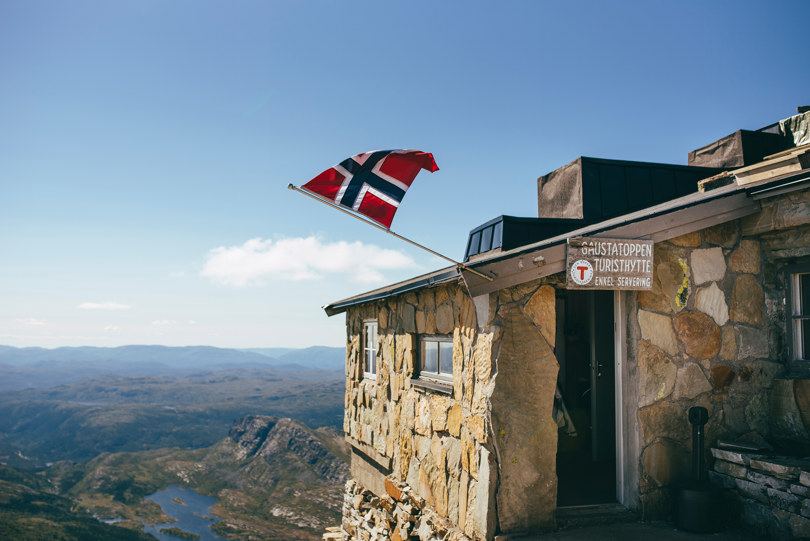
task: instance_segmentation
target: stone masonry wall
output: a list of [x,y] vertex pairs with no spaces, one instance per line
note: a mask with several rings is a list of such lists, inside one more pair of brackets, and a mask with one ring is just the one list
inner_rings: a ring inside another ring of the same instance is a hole
[[[376,454],[391,466],[385,482],[387,494],[370,495],[360,484],[347,485],[347,498],[361,506],[356,509],[347,505],[344,514],[344,532],[352,540],[359,520],[368,516],[381,517],[376,539],[402,538],[431,539],[439,530],[450,539],[492,539],[501,516],[500,529],[553,526],[556,492],[554,465],[556,450],[556,426],[550,420],[558,366],[553,355],[555,325],[554,288],[537,281],[490,295],[487,321],[477,321],[475,306],[461,284],[441,285],[350,309],[348,316],[347,380],[344,423],[347,439],[368,456]],[[412,384],[419,335],[452,335],[454,374],[449,395]],[[378,319],[378,373],[376,379],[363,378],[361,333],[363,319]],[[408,494],[404,509],[390,494]],[[507,394],[529,383],[533,386],[520,395]],[[521,377],[521,368],[532,371],[532,378]],[[524,497],[528,489],[535,491],[533,499]]]
[[760,213],[654,245],[654,288],[637,294],[637,311],[629,315],[641,339],[629,347],[628,363],[637,363],[640,442],[640,495],[645,518],[664,518],[670,508],[667,485],[689,474],[692,429],[687,420],[687,409],[698,404],[709,409],[706,443],[754,432],[769,438],[770,395],[774,379],[785,372],[784,316],[785,280],[780,268],[808,252],[809,241],[810,198],[806,193],[787,196],[764,204]]

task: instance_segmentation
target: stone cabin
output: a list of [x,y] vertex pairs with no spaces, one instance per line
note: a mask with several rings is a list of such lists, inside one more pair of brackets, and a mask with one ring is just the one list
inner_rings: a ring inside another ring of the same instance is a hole
[[[728,441],[760,451],[770,445],[788,454],[810,451],[810,391],[801,384],[810,374],[810,115],[807,111],[757,131],[741,130],[689,154],[688,166],[582,158],[538,179],[538,218],[499,217],[471,231],[465,265],[494,279],[487,280],[463,268],[446,268],[325,306],[328,315],[346,313],[347,349],[344,431],[352,450],[351,479],[346,487],[342,528],[327,535],[344,539],[492,540],[498,534],[552,530],[567,509],[585,505],[632,511],[643,519],[667,519],[672,511],[672,485],[690,475],[692,429],[686,414],[693,405],[707,408],[706,443],[718,449]],[[566,271],[566,241],[576,237],[652,240],[652,279],[647,289],[572,289]],[[809,519],[798,492],[810,485],[810,473],[780,491],[797,497],[788,511],[768,499],[769,483],[758,488],[765,498],[745,500],[742,514],[783,523],[781,533],[807,535]],[[727,469],[711,479],[731,490],[750,473]]]

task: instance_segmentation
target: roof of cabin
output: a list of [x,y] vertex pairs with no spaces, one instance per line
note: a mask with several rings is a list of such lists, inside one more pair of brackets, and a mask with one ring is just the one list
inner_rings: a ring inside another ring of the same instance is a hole
[[[563,271],[565,267],[565,250],[568,237],[597,236],[636,239],[649,239],[658,242],[703,229],[751,214],[759,210],[759,200],[810,186],[810,168],[806,165],[810,156],[810,143],[766,158],[761,162],[728,172],[722,172],[701,182],[708,190],[675,198],[659,204],[572,229],[569,223],[561,223],[563,231],[545,230],[550,236],[514,246],[492,246],[490,251],[473,256],[467,266],[493,278],[491,282],[459,267],[449,267],[329,304],[323,308],[329,316],[344,312],[349,307],[376,301],[407,292],[463,278],[473,297]],[[510,221],[532,223],[539,220],[501,216],[473,230],[481,230],[499,223],[505,228]]]

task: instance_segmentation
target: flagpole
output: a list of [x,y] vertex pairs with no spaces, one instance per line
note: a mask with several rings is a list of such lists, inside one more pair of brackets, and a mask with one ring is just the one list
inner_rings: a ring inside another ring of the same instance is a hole
[[491,282],[493,278],[439,253],[432,250],[416,242],[402,236],[370,220],[366,219],[327,199],[321,197],[316,194],[300,188],[290,183],[287,188],[296,191],[328,205],[338,210],[363,222],[387,233],[414,246],[426,251],[436,256],[452,263],[458,268],[462,268],[474,274]]

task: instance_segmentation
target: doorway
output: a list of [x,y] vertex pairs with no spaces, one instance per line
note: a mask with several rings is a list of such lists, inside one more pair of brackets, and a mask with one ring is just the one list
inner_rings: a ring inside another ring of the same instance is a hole
[[557,299],[556,353],[560,366],[554,415],[559,427],[557,461],[558,493],[558,507],[566,507],[612,503],[617,501],[616,478],[616,410],[614,327],[614,295],[613,291],[560,290]]

